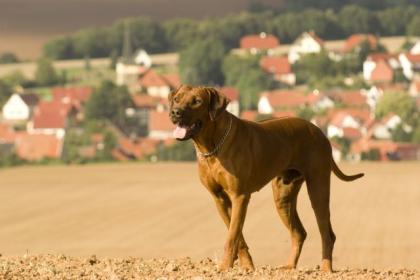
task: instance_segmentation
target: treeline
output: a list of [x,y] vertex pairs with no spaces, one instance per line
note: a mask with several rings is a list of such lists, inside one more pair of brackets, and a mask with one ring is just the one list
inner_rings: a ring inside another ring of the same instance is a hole
[[[44,47],[44,54],[53,59],[67,59],[89,57],[104,57],[117,54],[121,54],[123,42],[124,27],[126,23],[129,25],[131,42],[133,49],[142,48],[151,53],[171,52],[183,50],[193,42],[205,39],[214,39],[221,42],[226,49],[238,47],[239,41],[242,36],[249,34],[256,34],[264,31],[278,36],[282,43],[290,43],[304,31],[313,30],[323,39],[342,39],[354,33],[372,33],[379,36],[392,36],[397,35],[420,36],[420,10],[417,1],[366,1],[372,3],[380,2],[391,3],[396,2],[402,5],[396,6],[387,3],[386,9],[376,10],[353,4],[343,6],[339,9],[325,9],[309,8],[299,11],[291,11],[278,13],[266,10],[260,6],[251,6],[252,12],[244,12],[219,18],[211,18],[199,21],[194,19],[178,18],[163,21],[159,21],[144,17],[131,18],[118,21],[108,28],[91,28],[81,30],[72,35],[58,38],[47,43]],[[346,2],[355,2],[353,1],[337,1],[327,0],[323,1],[295,0],[295,6],[300,3],[313,2],[310,6],[323,8],[327,3]],[[415,5],[406,5],[414,2]]]

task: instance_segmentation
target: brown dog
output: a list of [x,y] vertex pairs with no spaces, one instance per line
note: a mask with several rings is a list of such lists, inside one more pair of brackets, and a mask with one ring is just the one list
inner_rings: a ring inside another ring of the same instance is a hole
[[329,199],[330,195],[330,175],[332,170],[341,180],[351,181],[363,176],[363,174],[348,176],[342,173],[333,160],[331,145],[320,129],[311,123],[300,118],[283,118],[256,123],[239,119],[225,110],[229,100],[213,88],[182,86],[169,95],[170,107],[170,118],[177,126],[173,135],[179,140],[193,139],[197,150],[200,180],[209,191],[215,200],[217,209],[228,229],[228,235],[224,249],[224,256],[220,266],[221,271],[233,266],[235,259],[239,258],[240,265],[247,269],[255,269],[242,233],[247,207],[252,193],[259,190],[271,181],[276,207],[283,222],[290,231],[292,242],[292,248],[288,262],[284,268],[295,268],[306,236],[306,232],[299,218],[296,208],[297,196],[303,182],[306,181],[309,197],[316,216],[322,240],[322,270],[332,272],[332,254],[335,238],[330,221]]

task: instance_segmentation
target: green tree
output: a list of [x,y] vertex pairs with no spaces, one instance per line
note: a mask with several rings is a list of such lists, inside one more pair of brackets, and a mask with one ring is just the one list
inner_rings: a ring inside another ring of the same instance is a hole
[[376,117],[381,118],[385,116],[390,113],[394,113],[401,117],[404,123],[412,124],[415,121],[418,114],[414,100],[407,93],[403,92],[386,92],[379,100],[376,107],[375,112]]
[[311,82],[311,80],[317,80],[322,78],[326,76],[333,76],[336,74],[335,67],[335,62],[330,59],[327,52],[323,52],[316,54],[309,54],[302,56],[300,60],[294,65],[294,69],[299,82]]
[[19,62],[19,60],[17,56],[14,53],[10,52],[5,52],[0,55],[0,64],[6,64],[15,63]]
[[347,5],[340,10],[339,15],[339,22],[342,29],[346,35],[349,35],[357,33],[366,33],[378,31],[380,26],[378,21],[375,15],[368,10],[359,6],[355,5]]
[[192,19],[182,18],[174,18],[176,19],[171,19],[163,23],[163,27],[165,34],[166,39],[168,43],[170,50],[181,50],[189,46],[195,39],[198,34],[198,22]]
[[72,38],[68,36],[64,36],[66,37],[62,37],[55,39],[54,39],[46,43],[43,48],[43,52],[46,57],[53,59],[67,59],[76,57]]
[[180,53],[180,62],[179,64],[181,77],[183,82],[194,85],[222,85],[224,80],[222,69],[222,62],[226,51],[220,41],[214,41],[210,39],[206,40],[198,41],[193,43],[186,49]]
[[46,58],[42,58],[37,61],[37,68],[35,74],[35,79],[36,83],[40,86],[49,86],[57,84],[59,79],[58,78],[57,74],[50,60]]
[[407,26],[407,35],[416,36],[420,36],[420,27],[419,29],[420,23],[420,16],[417,11],[417,14],[415,15]]
[[158,160],[165,161],[194,161],[196,158],[196,153],[192,141],[185,141],[183,142],[178,142],[171,146],[159,145],[155,154]]
[[80,58],[88,56],[93,57],[104,57],[109,55],[111,49],[110,44],[110,36],[109,31],[103,28],[91,28],[89,29],[84,29],[77,32],[72,37],[75,55]]
[[87,102],[85,108],[86,116],[87,120],[108,120],[123,129],[129,124],[129,120],[126,115],[126,109],[133,106],[131,97],[126,87],[124,86],[116,86],[112,81],[104,81],[93,93]]
[[4,81],[0,80],[0,106],[2,107],[4,104],[12,94],[12,90],[10,86],[6,83]]
[[398,6],[384,10],[377,13],[377,17],[381,25],[382,35],[394,35],[392,36],[398,35],[405,34],[406,28],[417,11],[416,12],[416,7],[412,6],[407,7],[403,6]]
[[241,94],[240,99],[241,110],[256,109],[260,93],[263,91],[272,89],[275,84],[273,78],[262,70],[259,65],[259,58],[255,56],[248,56],[242,57],[234,55],[229,55],[224,59],[223,66],[223,70],[226,80],[226,85],[232,86],[237,88]]

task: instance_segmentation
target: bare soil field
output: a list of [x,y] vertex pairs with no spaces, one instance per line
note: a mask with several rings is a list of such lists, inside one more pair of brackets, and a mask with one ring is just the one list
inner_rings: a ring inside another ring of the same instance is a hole
[[[151,278],[161,276],[176,278],[184,275],[205,277],[228,278],[230,274],[218,274],[216,264],[221,256],[226,230],[207,191],[200,185],[195,164],[167,163],[151,164],[133,163],[78,166],[25,167],[0,170],[0,276],[21,272],[60,278],[61,273],[83,273],[87,275],[98,274],[98,280],[112,274],[121,275]],[[339,164],[346,173],[365,172],[366,176],[352,183],[341,182],[333,175],[331,194],[332,224],[337,237],[334,255],[335,267],[344,279],[363,279],[406,278],[419,279],[420,261],[420,163],[383,163]],[[288,233],[276,213],[272,199],[271,190],[269,186],[252,196],[244,229],[244,233],[258,270],[250,275],[235,269],[231,273],[251,278],[262,278],[279,277],[301,279],[321,277],[317,269],[321,256],[320,236],[305,188],[300,193],[298,208],[303,223],[308,233],[299,264],[300,270],[287,274],[276,268],[286,261],[290,246]]]

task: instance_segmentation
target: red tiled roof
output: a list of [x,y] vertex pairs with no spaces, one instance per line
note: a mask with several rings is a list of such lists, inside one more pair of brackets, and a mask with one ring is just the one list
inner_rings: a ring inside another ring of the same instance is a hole
[[153,97],[149,95],[143,94],[136,94],[132,96],[132,100],[133,100],[135,106],[139,108],[155,108],[159,103],[163,103],[162,99],[161,98]]
[[318,37],[314,31],[310,31],[308,32],[307,32],[318,44],[322,46],[324,45],[324,41],[319,37]]
[[352,51],[355,47],[360,46],[363,42],[367,41],[372,49],[376,48],[378,43],[377,39],[374,35],[370,34],[352,34],[346,41],[344,47],[344,51],[347,52]]
[[263,33],[262,33],[258,35],[248,35],[241,38],[240,43],[240,48],[245,49],[269,49],[277,47],[280,43],[277,37]]
[[170,121],[169,117],[169,113],[165,111],[165,112],[150,111],[149,114],[149,131],[173,131],[175,127],[175,125]]
[[167,81],[162,77],[156,73],[157,72],[152,69],[149,69],[139,80],[139,82],[141,86],[146,88],[151,87],[160,87],[169,86],[168,81]]
[[57,87],[52,89],[53,100],[64,102],[75,103],[81,104],[86,102],[90,97],[93,91],[91,87]]
[[260,62],[261,68],[265,71],[269,73],[282,75],[283,74],[288,74],[292,72],[291,66],[287,57],[285,56],[277,56],[275,57],[271,56],[267,56],[262,58]]
[[343,137],[347,138],[351,140],[357,139],[361,138],[362,135],[359,129],[350,127],[347,127],[343,128]]
[[19,157],[28,160],[39,160],[43,158],[58,158],[61,156],[62,148],[63,141],[52,135],[34,134],[20,133],[15,142],[16,146],[16,152]]
[[267,92],[264,93],[260,96],[265,96],[268,100],[270,104],[273,108],[286,107],[295,107],[306,104],[306,96],[301,92],[297,91],[277,90],[279,91]]
[[384,60],[386,61],[392,58],[398,59],[397,58],[399,57],[395,54],[383,53],[372,53],[368,55],[367,59],[370,60],[377,62],[380,61]]
[[16,137],[16,133],[13,128],[13,127],[9,125],[4,123],[0,123],[0,143],[12,143],[14,142]]
[[363,106],[367,105],[366,101],[366,97],[359,91],[340,91],[332,94],[332,98],[342,103],[347,106]]
[[376,65],[373,71],[372,71],[370,80],[374,82],[392,82],[393,80],[393,71],[390,65],[384,60],[378,60],[377,62],[376,60]]
[[293,111],[277,111],[272,114],[272,116],[275,118],[279,118],[292,117],[296,117],[296,113]]
[[416,63],[414,64],[420,63],[420,54],[412,54],[407,52],[406,54],[405,52],[405,55],[407,58],[411,63]]
[[337,115],[349,115],[356,119],[360,121],[362,125],[367,125],[372,119],[370,111],[367,109],[351,108],[347,108],[345,109],[336,109],[328,111],[327,116],[331,121],[334,117],[335,119]]
[[31,93],[20,93],[19,95],[20,97],[24,102],[27,106],[32,107],[37,105],[39,101],[39,98],[37,94]]
[[233,87],[222,87],[218,90],[223,94],[231,101],[235,101],[239,100],[239,93],[237,89]]
[[165,79],[170,87],[174,89],[178,88],[181,84],[181,79],[179,75],[180,74],[175,73],[172,73],[168,74],[162,75],[163,79]]
[[159,140],[152,139],[148,138],[143,138],[132,140],[128,138],[122,138],[120,139],[119,140],[119,147],[124,154],[133,156],[136,158],[140,158],[144,156],[155,152],[158,144],[162,142]]
[[72,106],[71,104],[65,104],[60,102],[54,101],[48,102],[44,101],[40,102],[34,111],[33,122],[34,129],[59,128],[65,128],[68,116],[71,110]]
[[258,114],[258,112],[256,111],[250,110],[246,110],[248,111],[242,111],[240,116],[241,118],[242,119],[250,121],[255,121],[256,118]]

